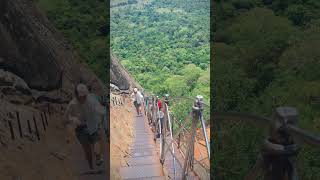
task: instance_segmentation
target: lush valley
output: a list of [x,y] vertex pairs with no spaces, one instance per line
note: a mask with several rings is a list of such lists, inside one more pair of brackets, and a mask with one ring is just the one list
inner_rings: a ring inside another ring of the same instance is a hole
[[[161,97],[167,93],[172,97],[194,97],[199,94],[203,95],[206,102],[210,102],[210,70],[209,66],[210,60],[209,35],[210,13],[209,1],[176,0],[172,1],[164,0],[158,1],[139,1],[135,4],[115,7],[111,8],[111,50],[123,61],[120,61],[142,86],[145,90]],[[191,100],[173,108],[179,120],[182,119],[191,108]],[[115,4],[117,1],[110,1]]]
[[[311,102],[312,96],[320,96],[320,63],[318,47],[320,43],[320,15],[318,10],[320,6],[319,1],[312,0],[298,1],[264,0],[240,0],[220,1],[216,0],[214,7],[213,44],[214,56],[212,74],[214,109],[220,111],[228,111],[245,112],[270,117],[275,107],[280,106],[292,106],[297,108],[299,112],[299,119],[298,126],[312,132],[320,133],[320,114],[319,105]],[[219,122],[221,129],[217,130],[214,157],[215,165],[214,179],[242,179],[255,162],[260,148],[267,131],[260,127],[242,122]],[[319,150],[303,144],[302,149],[298,157],[298,169],[300,178],[308,180],[320,178]]]

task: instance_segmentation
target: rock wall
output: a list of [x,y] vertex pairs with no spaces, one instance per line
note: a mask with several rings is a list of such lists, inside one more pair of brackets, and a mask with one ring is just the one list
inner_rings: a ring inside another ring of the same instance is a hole
[[127,70],[121,65],[118,59],[115,55],[111,53],[111,57],[110,74],[110,79],[111,83],[115,85],[121,90],[129,90],[135,87],[139,88],[141,90],[142,88],[131,76]]
[[71,100],[75,85],[80,82],[91,85],[96,93],[107,93],[106,87],[87,65],[80,63],[81,59],[59,32],[52,26],[48,20],[35,6],[32,0],[1,0],[0,3],[0,155],[0,179],[28,179],[39,180],[51,178],[55,179],[68,180],[77,179],[72,172],[73,162],[69,159],[57,155],[72,153],[71,148],[74,144],[65,139],[70,135],[65,130],[63,114],[67,103]]
[[0,5],[0,68],[11,72],[24,79],[30,88],[43,91],[52,90],[62,88],[72,92],[74,84],[81,81],[87,83],[95,80],[99,83],[100,89],[104,85],[87,66],[79,63],[79,56],[59,33],[50,23],[46,17],[40,12],[30,0],[1,0]]

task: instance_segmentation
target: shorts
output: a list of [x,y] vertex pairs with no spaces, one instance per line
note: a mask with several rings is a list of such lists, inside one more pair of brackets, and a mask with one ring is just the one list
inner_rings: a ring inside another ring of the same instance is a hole
[[140,105],[141,104],[137,103],[137,101],[134,101],[134,105],[137,109]]
[[94,134],[91,134],[89,133],[86,125],[80,125],[82,126],[78,126],[75,130],[76,132],[76,136],[80,143],[81,144],[94,144],[99,141],[100,137],[98,131],[93,133]]

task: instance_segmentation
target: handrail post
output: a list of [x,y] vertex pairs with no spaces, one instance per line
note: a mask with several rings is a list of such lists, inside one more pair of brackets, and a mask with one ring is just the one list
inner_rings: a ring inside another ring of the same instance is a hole
[[[160,111],[159,107],[158,106],[156,101],[156,104],[157,114],[158,126],[156,127],[159,127],[159,134],[160,138],[159,136],[160,141],[159,139],[160,147],[160,162],[163,163],[164,146],[163,135],[163,124],[161,124]],[[155,100],[157,101],[158,99]]]
[[286,129],[287,126],[292,125],[296,125],[298,120],[298,113],[296,109],[291,107],[278,107],[275,111],[274,116],[272,120],[272,125],[270,131],[270,135],[264,142],[261,152],[260,158],[258,159],[256,164],[253,168],[248,174],[245,179],[248,180],[252,180],[256,179],[260,170],[264,171],[265,177],[266,180],[279,179],[287,179],[287,177],[291,180],[296,180],[298,179],[296,163],[296,158],[298,154],[300,149],[298,145],[294,141],[294,139]]
[[188,145],[187,154],[185,158],[185,160],[182,173],[183,173],[183,180],[186,180],[187,178],[187,172],[189,163],[193,163],[192,158],[194,154],[194,147],[193,149],[195,139],[197,124],[198,121],[200,116],[200,112],[199,101],[198,97],[197,97],[192,107],[192,125],[191,138]]
[[205,139],[207,152],[209,160],[210,160],[210,144],[209,142],[207,133],[205,124],[203,116],[203,96],[199,95],[197,97],[198,100],[199,114],[203,132]]
[[178,136],[178,149],[180,149],[180,145],[181,137],[181,133],[179,133]]
[[155,97],[153,97],[152,100],[152,124],[154,132],[154,141],[156,141],[157,137],[156,139],[157,133],[157,119],[156,106]]
[[[160,162],[163,164],[165,160],[165,154],[164,150],[165,151],[166,138],[167,122],[167,116],[165,116],[165,113],[162,119],[162,129],[161,127],[162,134],[161,132],[162,138],[162,146]],[[159,120],[160,118],[160,113],[159,115]],[[165,112],[167,113],[166,109]],[[165,105],[162,106],[165,107]],[[160,109],[159,110],[160,112]]]
[[[167,107],[169,106],[169,95],[167,94],[165,94],[165,100],[164,98],[165,105],[165,109],[167,116],[168,119],[166,120],[169,120],[169,112]],[[169,128],[168,127],[168,123],[166,127],[167,129],[171,129]],[[170,127],[170,124],[169,125]]]
[[173,141],[173,134],[172,130],[173,128],[169,112],[169,107],[168,109],[169,103],[169,96],[167,93],[165,96],[165,107],[167,118],[168,118],[169,128],[171,143],[172,152],[173,156],[174,174],[174,178],[172,179],[176,179],[176,166],[175,151]]

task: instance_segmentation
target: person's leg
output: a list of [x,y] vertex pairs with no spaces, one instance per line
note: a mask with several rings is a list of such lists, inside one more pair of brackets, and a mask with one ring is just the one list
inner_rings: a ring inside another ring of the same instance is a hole
[[85,128],[80,126],[75,129],[75,130],[77,138],[80,143],[82,147],[84,152],[85,158],[87,161],[90,169],[93,169],[92,153],[92,149],[90,147],[89,138],[89,134],[87,133]]
[[[101,156],[103,153],[104,148],[105,144],[104,138],[102,138],[102,135],[99,140],[99,142],[100,146],[99,144],[100,152]],[[100,135],[104,134],[103,133],[103,130],[101,129]]]
[[163,118],[160,118],[161,127],[160,131],[161,131],[162,134],[163,132],[163,127],[164,129],[163,124]]
[[85,157],[88,163],[90,169],[93,169],[93,165],[92,150],[92,145],[87,143],[85,144],[81,144],[83,148],[85,155]]
[[142,110],[142,105],[140,103],[138,107],[139,109],[139,115],[142,115],[142,111],[141,108]]
[[135,100],[134,105],[135,106],[137,113],[138,116],[139,114],[139,107],[136,101]]
[[137,111],[138,117],[140,114],[140,107],[138,103],[137,105]]
[[[90,149],[89,148],[90,157],[91,158],[89,158],[91,162],[92,165],[93,163],[94,159],[93,161],[94,151],[94,144],[90,143],[90,147],[89,145]],[[93,165],[92,166],[93,168]]]
[[101,145],[99,140],[98,142],[94,143],[94,148],[96,156],[99,156],[100,155],[102,151],[101,150]]
[[91,141],[94,147],[96,158],[96,163],[99,167],[103,162],[103,156],[102,156],[104,141],[103,143],[103,139],[100,135],[102,130],[101,127],[97,132],[92,135],[91,136]]

